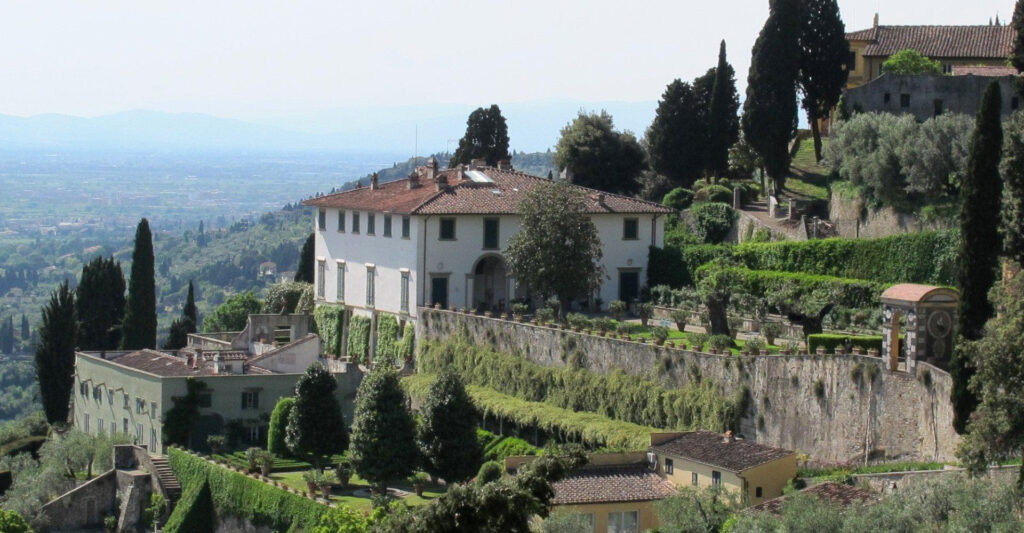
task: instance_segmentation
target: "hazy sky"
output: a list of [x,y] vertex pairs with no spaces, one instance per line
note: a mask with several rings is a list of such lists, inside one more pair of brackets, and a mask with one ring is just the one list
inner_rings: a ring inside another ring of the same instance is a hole
[[[73,1],[5,0],[0,15],[0,70],[0,113],[22,115],[54,112],[89,116],[131,109],[201,112],[252,120],[364,105],[381,106],[448,103],[473,104],[559,100],[588,101],[653,101],[674,77],[693,78],[714,64],[719,40],[725,39],[742,88],[746,76],[751,46],[767,14],[767,0],[581,1],[572,0],[454,1],[253,1]],[[1006,21],[1012,12],[1013,0],[840,0],[840,6],[849,31],[870,26],[874,12],[881,11],[881,24],[984,24],[997,13]]]

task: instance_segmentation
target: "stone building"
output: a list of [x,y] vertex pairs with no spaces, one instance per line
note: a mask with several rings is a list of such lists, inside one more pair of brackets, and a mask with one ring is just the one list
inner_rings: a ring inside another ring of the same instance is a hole
[[1014,88],[1015,76],[994,77],[973,75],[941,76],[909,76],[884,74],[870,82],[845,91],[848,110],[858,112],[883,112],[895,114],[911,114],[920,122],[945,113],[956,113],[975,116],[979,108],[981,99],[988,85],[994,80],[999,82],[1002,95],[1002,115],[1004,120],[1020,107],[1020,97]]

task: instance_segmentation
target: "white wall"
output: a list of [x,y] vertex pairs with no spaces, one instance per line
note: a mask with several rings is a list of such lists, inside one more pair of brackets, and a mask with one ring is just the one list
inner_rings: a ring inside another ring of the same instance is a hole
[[[639,287],[647,285],[647,265],[650,245],[664,247],[664,215],[641,214],[637,215],[608,214],[592,216],[602,243],[603,264],[606,272],[606,278],[599,291],[599,295],[605,308],[609,302],[619,299],[619,269],[640,269],[639,280]],[[623,240],[624,220],[628,218],[638,218],[638,234],[636,240]]]
[[[367,235],[367,224],[368,212],[360,212],[360,224],[359,233],[352,233],[352,211],[344,211],[346,217],[345,232],[338,232],[339,209],[327,209],[326,226],[324,230],[315,231],[316,257],[325,259],[325,298],[320,302],[337,303],[338,260],[344,260],[345,282],[344,304],[357,309],[366,310],[367,264],[374,265],[375,309],[400,315],[402,269],[409,269],[409,308],[413,313],[417,304],[417,235],[420,230],[418,217],[410,217],[410,239],[402,238],[402,215],[392,215],[392,237],[384,237],[384,213],[375,213],[375,235]],[[317,215],[314,211],[313,221],[316,230]],[[314,265],[314,276],[318,276],[318,268]],[[315,292],[319,280],[313,280]]]

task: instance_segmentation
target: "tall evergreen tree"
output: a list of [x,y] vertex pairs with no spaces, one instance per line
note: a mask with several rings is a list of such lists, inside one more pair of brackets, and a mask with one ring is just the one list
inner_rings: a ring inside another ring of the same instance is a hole
[[14,350],[14,335],[13,316],[9,316],[0,325],[0,352],[7,354],[12,354]]
[[1024,72],[1024,0],[1017,0],[1015,5],[1011,23],[1014,32],[1013,47],[1009,59],[1011,65],[1015,67],[1018,72]]
[[667,177],[675,186],[689,188],[700,176],[705,156],[706,131],[701,122],[702,108],[692,85],[677,79],[668,85],[659,103],[654,120],[646,133],[646,142],[651,165],[655,171]]
[[637,179],[639,175],[647,166],[644,151],[632,133],[615,131],[612,116],[603,110],[600,114],[581,112],[575,119],[561,130],[561,136],[557,144],[554,162],[559,171],[566,170],[572,183],[612,193],[631,195],[639,191],[640,185]]
[[800,84],[803,94],[802,105],[806,112],[813,136],[816,160],[821,162],[822,156],[821,134],[818,123],[819,119],[827,118],[832,109],[836,106],[847,81],[849,70],[847,65],[849,54],[849,44],[846,38],[845,25],[842,21],[837,0],[804,0],[800,45],[801,50],[800,63]]
[[51,295],[50,301],[42,310],[42,321],[38,332],[40,338],[35,353],[36,370],[42,404],[48,422],[52,424],[62,424],[67,422],[74,379],[75,351],[78,328],[73,291],[69,288],[69,284],[66,279]]
[[301,249],[300,254],[299,261],[296,272],[294,276],[294,281],[299,282],[314,283],[315,242],[315,233],[311,233],[305,241]]
[[467,129],[449,163],[450,168],[462,164],[468,164],[474,159],[485,159],[487,166],[496,166],[499,160],[510,160],[509,147],[509,139],[506,121],[497,105],[492,105],[488,108],[478,108],[469,115],[467,122]]
[[[982,99],[971,141],[967,175],[961,188],[961,209],[960,218],[961,242],[958,279],[960,292],[958,315],[958,333],[966,340],[973,341],[981,339],[986,321],[993,315],[993,308],[988,296],[997,276],[998,256],[1002,247],[999,231],[1002,185],[999,169],[1003,139],[1001,120],[1001,92],[998,82],[992,82],[986,90]],[[964,432],[969,418],[978,401],[968,387],[974,369],[968,350],[962,348],[954,351],[951,366],[952,387],[951,398],[954,408],[954,427],[959,434]]]
[[421,409],[422,421],[418,436],[419,448],[424,460],[424,469],[429,473],[443,479],[448,483],[459,482],[469,479],[476,473],[482,460],[482,449],[476,438],[476,410],[458,375],[450,372],[442,372],[430,387],[428,395]]
[[30,338],[30,328],[28,320],[25,314],[23,312],[21,319],[21,324],[20,337],[22,341],[28,341]]
[[1001,175],[1004,185],[1001,229],[1005,254],[1019,266],[1024,265],[1024,115],[1014,114],[1006,125],[1002,162],[1000,168]]
[[198,311],[195,303],[194,286],[192,279],[189,283],[186,301],[183,310],[183,317],[190,319],[194,327],[194,329],[189,333],[195,333],[195,327],[198,327]]
[[768,18],[754,45],[748,79],[747,95],[742,122],[745,137],[751,145],[761,156],[767,174],[773,180],[776,193],[783,189],[790,164],[788,145],[795,133],[797,122],[797,106],[796,89],[800,67],[800,48],[799,41],[801,0],[771,0]]
[[340,406],[334,394],[337,384],[336,380],[321,363],[313,363],[296,383],[295,401],[288,416],[288,421],[285,432],[285,441],[289,449],[297,456],[310,459],[318,469],[322,458],[345,452],[349,445],[349,440]]
[[412,473],[419,462],[419,454],[416,446],[415,423],[411,415],[405,408],[405,397],[395,371],[379,365],[363,378],[356,395],[351,444],[353,465],[356,473],[383,493],[389,481],[402,478]]
[[81,279],[76,290],[76,310],[80,321],[79,338],[79,349],[90,351],[115,350],[120,344],[122,323],[125,312],[125,281],[120,264],[111,257],[107,259],[98,256],[83,266]]
[[707,166],[710,173],[717,179],[726,175],[729,167],[728,155],[729,149],[739,140],[739,98],[736,85],[734,68],[728,63],[726,53],[726,43],[723,39],[720,45],[718,63],[714,71],[715,75],[709,105],[708,130]]
[[128,295],[123,323],[121,348],[131,350],[156,347],[157,324],[155,286],[155,265],[151,231],[147,219],[143,218],[138,224],[133,251]]

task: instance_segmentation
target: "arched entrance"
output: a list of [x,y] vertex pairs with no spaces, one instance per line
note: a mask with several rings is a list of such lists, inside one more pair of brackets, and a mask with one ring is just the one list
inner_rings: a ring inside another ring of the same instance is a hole
[[473,305],[480,310],[489,310],[496,313],[504,311],[508,308],[508,280],[505,263],[502,257],[498,255],[492,254],[481,257],[473,268]]

